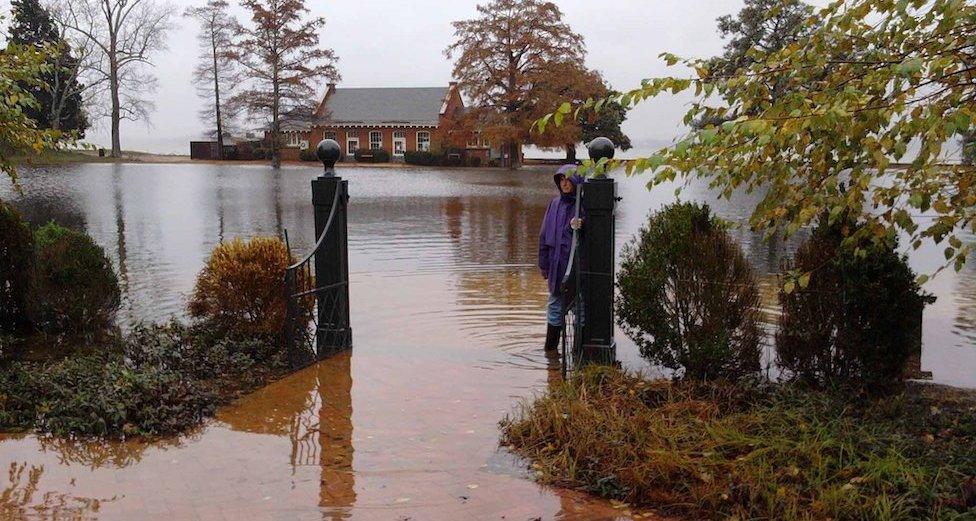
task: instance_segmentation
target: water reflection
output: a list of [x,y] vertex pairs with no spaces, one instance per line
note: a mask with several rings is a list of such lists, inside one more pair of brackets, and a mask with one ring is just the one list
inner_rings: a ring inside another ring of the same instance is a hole
[[349,508],[355,503],[356,497],[353,469],[353,428],[351,352],[343,352],[300,373],[248,396],[232,406],[221,411],[218,419],[236,431],[287,436],[292,446],[288,457],[293,476],[299,474],[303,468],[318,469],[320,486],[318,504],[326,513],[324,519],[346,519],[350,516]]
[[20,463],[14,462],[8,466],[7,482],[0,494],[0,519],[95,519],[102,504],[115,498],[103,499],[80,497],[68,493],[45,491],[39,486],[45,467],[32,465],[27,462]]
[[976,346],[976,256],[970,256],[963,268],[956,278],[956,288],[954,293],[956,297],[957,305],[956,317],[954,321],[953,333],[959,337],[959,342],[961,346],[969,345],[971,347]]

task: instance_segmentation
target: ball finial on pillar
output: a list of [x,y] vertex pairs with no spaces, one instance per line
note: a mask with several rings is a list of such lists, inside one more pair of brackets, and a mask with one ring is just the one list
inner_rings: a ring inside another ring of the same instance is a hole
[[316,154],[319,160],[323,163],[324,167],[323,177],[330,177],[335,175],[334,165],[339,160],[341,153],[339,144],[334,139],[323,139],[317,146]]
[[588,143],[587,147],[590,159],[594,161],[598,161],[603,158],[611,159],[614,157],[615,149],[614,143],[609,139],[605,137],[597,137]]

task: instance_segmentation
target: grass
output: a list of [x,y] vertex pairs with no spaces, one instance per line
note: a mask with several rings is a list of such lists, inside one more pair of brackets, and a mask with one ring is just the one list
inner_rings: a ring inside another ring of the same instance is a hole
[[105,157],[99,157],[96,149],[76,149],[74,150],[46,150],[39,154],[28,156],[16,156],[12,159],[17,165],[46,166],[80,163],[101,163],[164,162],[177,162],[190,161],[187,156],[168,154],[157,154],[146,152],[123,150],[121,158],[111,158],[107,149]]
[[96,150],[46,150],[39,154],[28,156],[15,156],[13,159],[15,163],[22,165],[27,165],[46,166],[64,164],[88,162],[110,162],[113,158],[105,157],[98,157]]
[[589,368],[570,381],[558,384],[502,421],[503,443],[532,461],[541,481],[576,488],[670,514],[712,519],[976,519],[976,400],[971,395],[939,388],[915,386],[883,400],[852,403],[832,394],[809,391],[790,386],[731,386],[652,381],[611,368]]

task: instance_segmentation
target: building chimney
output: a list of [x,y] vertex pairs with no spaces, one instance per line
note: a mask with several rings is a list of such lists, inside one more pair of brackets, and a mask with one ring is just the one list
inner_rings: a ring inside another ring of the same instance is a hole
[[458,82],[456,81],[450,81],[449,83],[449,87],[454,88],[455,88],[458,86]]

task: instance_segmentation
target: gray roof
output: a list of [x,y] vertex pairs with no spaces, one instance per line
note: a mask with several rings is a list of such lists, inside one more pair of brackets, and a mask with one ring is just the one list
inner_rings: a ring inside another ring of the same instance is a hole
[[437,125],[442,108],[449,91],[449,87],[432,87],[430,88],[337,88],[327,97],[325,110],[320,115],[323,123],[330,124],[352,123],[373,124],[387,123],[394,124]]

